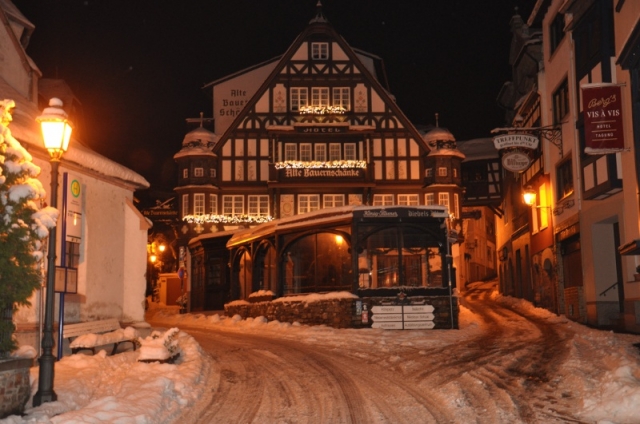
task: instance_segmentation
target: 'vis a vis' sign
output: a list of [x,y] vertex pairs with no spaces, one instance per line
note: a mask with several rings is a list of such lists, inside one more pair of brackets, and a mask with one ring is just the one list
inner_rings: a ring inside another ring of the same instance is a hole
[[585,154],[600,154],[613,153],[624,150],[623,123],[623,117],[620,85],[612,84],[591,84],[582,86],[582,99],[584,119],[585,147]]

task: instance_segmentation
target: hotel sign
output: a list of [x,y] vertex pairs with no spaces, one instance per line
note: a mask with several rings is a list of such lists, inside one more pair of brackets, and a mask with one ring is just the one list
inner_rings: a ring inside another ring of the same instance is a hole
[[358,168],[286,168],[278,170],[281,178],[291,179],[292,178],[344,178],[360,178],[364,177],[364,169]]
[[585,146],[585,154],[600,154],[613,153],[624,150],[623,123],[623,118],[621,96],[621,86],[613,84],[582,85],[582,99],[584,119]]

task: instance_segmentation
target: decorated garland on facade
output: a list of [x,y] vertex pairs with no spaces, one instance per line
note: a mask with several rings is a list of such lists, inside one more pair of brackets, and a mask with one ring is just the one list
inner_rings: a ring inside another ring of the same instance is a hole
[[336,160],[334,161],[292,161],[276,162],[274,165],[276,169],[290,169],[294,168],[299,169],[329,169],[352,168],[359,168],[366,169],[367,165],[366,161],[358,160]]
[[241,224],[259,224],[269,222],[274,219],[270,216],[254,216],[242,215],[230,216],[224,215],[204,214],[202,215],[187,215],[183,217],[183,221],[190,223],[202,224],[207,223],[238,225]]
[[304,115],[305,114],[314,114],[318,115],[329,114],[344,114],[346,111],[346,109],[340,106],[301,106],[299,109],[300,114]]

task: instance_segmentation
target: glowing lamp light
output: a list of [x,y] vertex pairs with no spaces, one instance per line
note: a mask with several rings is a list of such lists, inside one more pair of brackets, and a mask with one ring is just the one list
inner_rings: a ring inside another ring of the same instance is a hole
[[157,256],[155,255],[151,255],[150,257],[150,261],[153,263],[155,263],[157,260]]
[[160,244],[159,247],[158,246],[160,252],[164,252],[166,248],[167,247],[163,244]]
[[72,131],[72,126],[67,114],[62,108],[63,102],[57,98],[52,98],[49,102],[49,107],[45,108],[40,116],[35,119],[40,124],[42,132],[45,147],[50,153],[52,160],[59,160],[64,152],[68,149],[69,142]]
[[523,194],[523,200],[525,204],[529,206],[533,206],[535,204],[536,200],[536,191],[531,188],[531,186],[527,186],[524,191]]
[[336,235],[335,238],[336,243],[338,246],[342,245],[342,244],[344,240],[342,236],[340,235]]

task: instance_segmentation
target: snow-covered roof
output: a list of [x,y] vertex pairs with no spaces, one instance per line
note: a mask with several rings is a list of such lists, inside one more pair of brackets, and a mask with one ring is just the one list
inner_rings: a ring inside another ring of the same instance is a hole
[[465,162],[480,160],[494,159],[499,158],[499,153],[497,149],[495,149],[492,138],[479,138],[458,142],[458,149],[464,153],[466,157]]

